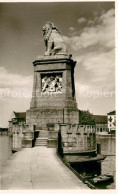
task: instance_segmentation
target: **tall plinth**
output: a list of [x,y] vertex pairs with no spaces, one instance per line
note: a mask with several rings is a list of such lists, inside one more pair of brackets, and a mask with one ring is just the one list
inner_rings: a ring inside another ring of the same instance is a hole
[[73,123],[78,124],[79,118],[75,94],[74,74],[74,70],[76,62],[71,59],[70,57],[62,55],[54,55],[52,56],[45,56],[37,58],[38,59],[33,62],[34,68],[34,77],[33,90],[30,108],[26,113],[26,120],[27,124],[31,125],[35,125],[37,130],[42,130],[46,129],[48,123]]

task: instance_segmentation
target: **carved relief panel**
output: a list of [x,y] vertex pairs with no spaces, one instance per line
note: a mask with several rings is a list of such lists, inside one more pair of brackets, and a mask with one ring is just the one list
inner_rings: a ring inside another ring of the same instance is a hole
[[42,93],[46,93],[50,92],[55,93],[62,93],[62,73],[53,73],[49,74],[42,74],[41,77],[41,89]]

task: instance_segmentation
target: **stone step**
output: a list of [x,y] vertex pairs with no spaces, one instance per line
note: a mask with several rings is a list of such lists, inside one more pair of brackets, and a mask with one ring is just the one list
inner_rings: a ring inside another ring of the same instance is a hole
[[47,147],[47,143],[36,143],[35,146],[46,145]]
[[47,144],[47,140],[46,142],[42,141],[44,142],[35,142],[35,146],[37,144]]
[[40,138],[40,137],[36,139],[35,146],[47,146],[47,138]]
[[36,138],[36,141],[40,141],[45,140],[46,142],[48,138],[40,137]]
[[47,142],[47,139],[39,139],[37,140],[35,141],[37,142]]
[[39,137],[46,138],[48,138],[48,135],[46,134],[40,134]]
[[36,142],[39,142],[37,143],[42,142],[47,142],[47,140],[36,140]]
[[48,137],[48,131],[46,130],[40,130],[39,133],[39,137],[46,137],[44,138]]
[[42,146],[45,146],[46,148],[46,145],[35,145],[36,147],[40,146],[38,147]]
[[36,143],[35,146],[39,146],[42,145],[47,146],[47,143]]
[[47,146],[47,144],[35,144],[35,146]]
[[45,143],[41,143],[39,144],[35,144],[35,146],[47,146],[47,144]]

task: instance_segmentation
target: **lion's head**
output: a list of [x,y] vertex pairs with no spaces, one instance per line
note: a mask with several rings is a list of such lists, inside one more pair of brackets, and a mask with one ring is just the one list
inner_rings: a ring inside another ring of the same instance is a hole
[[48,41],[50,36],[53,29],[57,30],[59,33],[59,31],[55,25],[54,24],[54,23],[49,22],[45,24],[42,29],[45,42],[46,41]]

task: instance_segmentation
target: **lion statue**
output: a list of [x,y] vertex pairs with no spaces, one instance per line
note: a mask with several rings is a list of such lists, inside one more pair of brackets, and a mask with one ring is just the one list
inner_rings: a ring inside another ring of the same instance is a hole
[[42,31],[43,29],[43,35],[46,48],[45,56],[61,54],[59,55],[67,55],[67,49],[65,44],[61,36],[59,31],[55,25],[53,23],[49,22],[44,25]]

